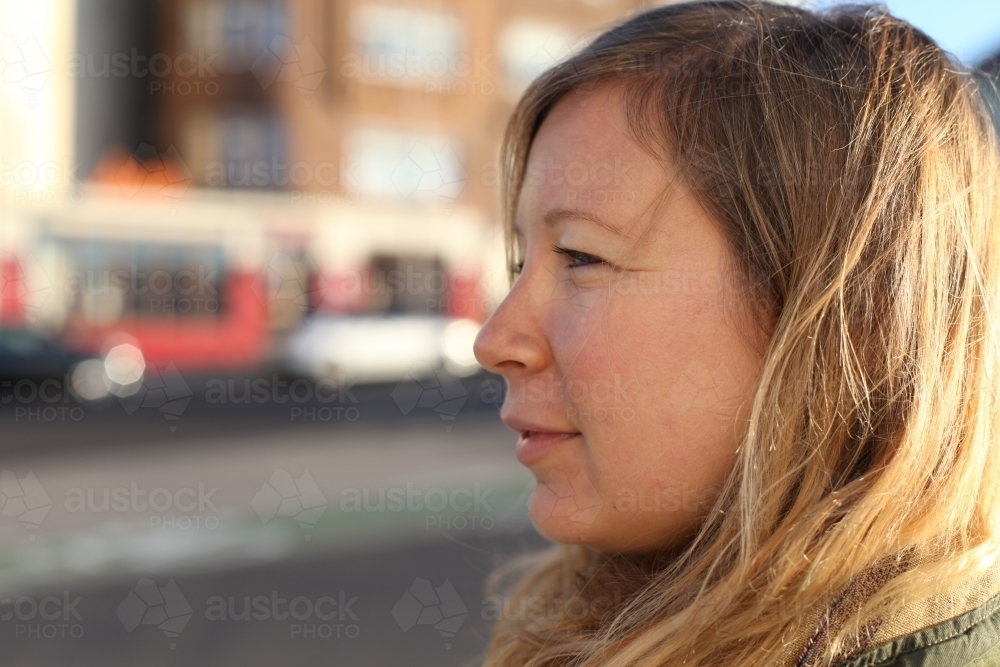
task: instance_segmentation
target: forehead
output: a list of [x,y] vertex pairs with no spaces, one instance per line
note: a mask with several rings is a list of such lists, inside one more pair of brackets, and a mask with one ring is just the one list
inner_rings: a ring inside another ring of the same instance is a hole
[[[586,90],[571,90],[553,105],[537,134],[534,145],[545,149],[551,148],[550,143],[571,137],[577,140],[577,144],[584,141],[587,149],[598,149],[603,152],[618,146],[623,139],[634,145],[625,115],[621,87],[605,83]],[[620,148],[638,148],[638,145],[626,147]]]
[[591,90],[570,92],[555,104],[537,132],[530,151],[516,216],[519,229],[538,221],[549,209],[586,210],[601,218],[616,220],[625,232],[633,230],[658,199],[671,193],[673,179],[663,161],[654,157],[652,152],[638,143],[630,131],[622,102],[620,88],[604,84]]

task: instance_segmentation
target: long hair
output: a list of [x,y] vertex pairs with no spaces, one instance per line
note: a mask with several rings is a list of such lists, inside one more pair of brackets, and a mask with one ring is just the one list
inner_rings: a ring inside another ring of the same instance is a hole
[[998,153],[996,137],[973,76],[920,31],[876,6],[839,7],[821,13],[767,2],[716,1],[676,4],[642,13],[608,30],[580,52],[541,76],[519,101],[504,137],[503,157],[505,220],[510,231],[532,141],[551,107],[566,94],[610,81],[619,87],[630,129],[639,142],[675,165],[700,202],[721,223],[759,322],[774,322],[737,463],[693,540],[679,550],[638,559],[583,546],[562,546],[497,574],[494,584],[515,583],[498,616],[485,661],[488,667],[558,665],[827,665],[977,604],[997,591],[1000,514],[1000,378]]

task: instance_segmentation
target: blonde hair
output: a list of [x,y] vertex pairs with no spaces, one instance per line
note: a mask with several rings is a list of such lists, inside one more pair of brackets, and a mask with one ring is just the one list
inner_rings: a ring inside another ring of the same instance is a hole
[[642,13],[605,32],[584,50],[546,73],[531,86],[515,110],[503,142],[504,198],[509,234],[532,140],[551,107],[567,93],[611,81],[620,88],[629,126],[639,141],[675,164],[700,201],[723,227],[761,323],[774,322],[746,432],[730,477],[692,542],[679,550],[641,558],[566,545],[497,575],[494,584],[521,577],[493,632],[485,663],[488,667],[556,665],[829,665],[943,615],[976,604],[996,591],[1000,491],[997,312],[1000,284],[997,191],[999,170],[996,138],[973,77],[921,32],[878,7],[839,7],[822,13],[765,2],[720,1],[677,4]]

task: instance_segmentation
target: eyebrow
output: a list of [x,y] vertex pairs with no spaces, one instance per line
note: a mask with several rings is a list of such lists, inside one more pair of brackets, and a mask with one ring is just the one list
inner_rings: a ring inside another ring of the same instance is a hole
[[[544,215],[543,220],[546,225],[550,227],[563,220],[584,220],[592,223],[618,236],[625,238],[630,238],[629,234],[619,227],[586,210],[580,209],[555,208],[550,210]],[[513,231],[517,234],[521,233],[520,229],[515,223]]]

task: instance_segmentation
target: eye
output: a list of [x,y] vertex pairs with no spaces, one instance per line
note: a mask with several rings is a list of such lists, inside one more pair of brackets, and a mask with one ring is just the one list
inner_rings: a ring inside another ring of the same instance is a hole
[[558,253],[570,259],[571,261],[567,268],[577,268],[595,265],[610,265],[608,261],[590,254],[553,245],[553,250]]

